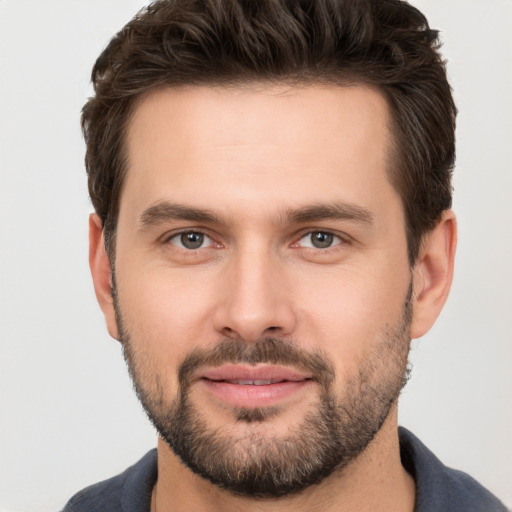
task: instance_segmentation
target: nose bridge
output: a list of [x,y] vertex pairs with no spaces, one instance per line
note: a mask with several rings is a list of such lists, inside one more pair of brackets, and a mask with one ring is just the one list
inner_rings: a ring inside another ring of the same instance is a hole
[[255,341],[264,336],[289,334],[295,326],[295,319],[291,299],[288,295],[280,259],[269,247],[254,241],[241,245],[235,252],[227,267],[227,274],[225,278],[225,287],[216,314],[216,328],[226,336],[239,338],[248,341]]

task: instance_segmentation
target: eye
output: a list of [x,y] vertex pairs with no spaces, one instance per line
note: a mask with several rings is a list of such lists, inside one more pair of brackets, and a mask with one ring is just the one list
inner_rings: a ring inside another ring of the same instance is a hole
[[323,231],[314,231],[307,234],[300,239],[298,243],[302,247],[318,249],[326,249],[338,244],[342,242],[340,237],[329,232]]
[[195,250],[206,247],[211,246],[213,243],[210,237],[209,237],[203,233],[196,231],[185,231],[187,232],[182,232],[170,237],[168,241],[172,244],[180,248],[188,250]]

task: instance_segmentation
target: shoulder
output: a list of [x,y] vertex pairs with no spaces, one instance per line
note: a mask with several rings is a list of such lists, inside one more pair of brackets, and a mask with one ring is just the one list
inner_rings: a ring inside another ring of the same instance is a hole
[[151,499],[151,493],[157,477],[157,452],[154,448],[135,464],[120,474],[107,480],[92,485],[82,490],[73,496],[66,505],[62,512],[103,512],[107,510],[111,512],[148,512]]
[[498,499],[479,483],[466,473],[446,467],[425,445],[410,432],[405,429],[399,428],[401,456],[403,465],[416,481],[416,505],[415,512],[507,512],[506,508]]

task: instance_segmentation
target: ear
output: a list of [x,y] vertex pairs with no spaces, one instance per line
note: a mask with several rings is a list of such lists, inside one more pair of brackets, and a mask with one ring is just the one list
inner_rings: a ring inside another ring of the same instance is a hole
[[443,213],[442,218],[435,228],[425,236],[421,246],[420,254],[415,264],[413,272],[414,302],[413,317],[411,327],[411,338],[418,338],[427,333],[436,321],[447,299],[453,278],[454,261],[457,239],[457,228],[455,215],[450,209]]
[[89,218],[89,263],[94,285],[96,296],[99,304],[104,314],[108,331],[115,340],[119,339],[112,294],[112,272],[110,262],[105,250],[105,246],[101,220],[97,214],[91,214]]

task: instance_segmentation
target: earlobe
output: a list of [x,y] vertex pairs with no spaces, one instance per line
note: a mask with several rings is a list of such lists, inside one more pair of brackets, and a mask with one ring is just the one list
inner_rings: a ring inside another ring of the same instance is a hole
[[119,339],[112,293],[112,272],[110,262],[105,250],[104,239],[101,220],[97,214],[91,214],[89,218],[89,263],[93,281],[96,296],[99,304],[104,314],[109,334],[115,339]]
[[446,210],[440,221],[432,231],[425,235],[418,258],[414,267],[413,275],[414,293],[414,302],[413,317],[411,327],[411,338],[419,338],[428,332],[438,317],[445,303],[449,293],[453,277],[454,263],[457,239],[457,228],[455,214],[450,210]]

